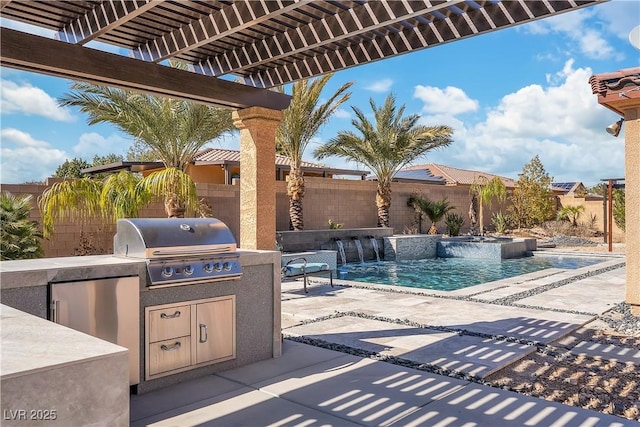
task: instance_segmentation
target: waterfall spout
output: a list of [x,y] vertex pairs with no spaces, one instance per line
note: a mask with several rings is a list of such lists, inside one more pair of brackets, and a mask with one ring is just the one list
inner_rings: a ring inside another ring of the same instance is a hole
[[360,262],[361,264],[365,262],[364,261],[363,248],[360,240],[356,238],[354,238],[355,245],[357,249],[359,257]]
[[339,239],[337,238],[336,237],[335,242],[338,248],[338,251],[340,255],[341,259],[343,265],[346,264],[346,256],[343,242]]
[[379,264],[380,261],[380,257],[378,243],[375,237],[371,236],[370,237],[370,241],[371,243],[376,256],[376,260]]

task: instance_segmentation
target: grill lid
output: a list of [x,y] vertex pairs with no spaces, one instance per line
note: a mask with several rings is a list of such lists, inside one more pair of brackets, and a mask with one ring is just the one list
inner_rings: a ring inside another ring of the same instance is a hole
[[114,238],[114,254],[127,257],[149,259],[181,256],[192,256],[208,254],[235,252],[237,245],[232,233],[224,223],[214,218],[137,218],[133,219],[119,219],[116,224],[116,234]]

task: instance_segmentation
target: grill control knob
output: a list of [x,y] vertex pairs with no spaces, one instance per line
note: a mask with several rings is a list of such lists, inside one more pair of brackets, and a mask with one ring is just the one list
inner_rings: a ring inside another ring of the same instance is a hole
[[212,273],[214,269],[214,266],[212,262],[209,262],[205,263],[203,268],[206,273]]
[[224,270],[226,271],[230,271],[232,267],[232,263],[230,262],[224,262],[223,267]]
[[167,278],[171,277],[174,273],[174,271],[173,267],[169,266],[164,266],[161,273],[163,277]]
[[186,265],[184,268],[184,274],[188,276],[192,275],[194,272],[194,267],[191,265]]
[[216,262],[214,265],[214,269],[217,273],[218,272],[222,271],[223,267],[223,264],[220,262]]

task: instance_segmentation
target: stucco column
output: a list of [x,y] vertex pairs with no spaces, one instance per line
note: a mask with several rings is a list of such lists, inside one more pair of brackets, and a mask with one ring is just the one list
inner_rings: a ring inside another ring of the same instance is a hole
[[630,304],[632,312],[635,316],[640,316],[640,106],[635,108],[625,109],[625,234],[626,256],[626,302]]
[[252,249],[275,250],[276,219],[275,162],[275,140],[276,130],[282,118],[282,112],[259,107],[251,107],[246,109],[235,111],[232,114],[234,124],[240,131],[240,247],[244,249]]

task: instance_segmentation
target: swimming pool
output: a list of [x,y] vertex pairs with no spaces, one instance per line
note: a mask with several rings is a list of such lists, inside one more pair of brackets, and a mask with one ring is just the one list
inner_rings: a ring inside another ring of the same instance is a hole
[[348,264],[338,267],[337,278],[352,281],[437,290],[451,291],[501,279],[512,277],[549,268],[575,269],[603,262],[602,258],[554,256],[532,256],[521,258],[498,260],[485,260],[462,258],[438,258],[418,260],[390,261],[382,261],[378,263]]

